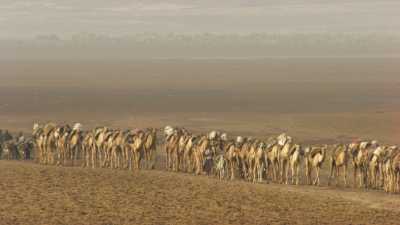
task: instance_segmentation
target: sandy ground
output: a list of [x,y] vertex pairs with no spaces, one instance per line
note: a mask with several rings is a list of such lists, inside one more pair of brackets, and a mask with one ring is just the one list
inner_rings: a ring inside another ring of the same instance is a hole
[[325,187],[316,188],[302,186],[298,187],[272,184],[252,184],[239,181],[231,182],[204,177],[158,171],[147,171],[133,172],[102,169],[62,168],[38,165],[29,163],[0,161],[0,224],[141,224],[398,224],[400,201],[399,195],[393,196],[378,192],[355,191],[350,189],[339,190]]

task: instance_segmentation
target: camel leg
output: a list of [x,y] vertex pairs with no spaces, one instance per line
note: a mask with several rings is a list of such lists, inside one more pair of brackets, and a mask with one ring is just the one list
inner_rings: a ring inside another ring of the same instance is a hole
[[291,183],[292,185],[295,184],[295,177],[296,179],[295,174],[295,164],[294,166],[293,162],[289,163],[292,165],[290,165],[291,169],[290,167],[291,171]]
[[167,171],[169,167],[169,155],[167,151],[165,164],[166,166]]
[[279,180],[279,174],[278,176],[279,170],[279,165],[276,161],[274,164],[275,164],[273,167],[274,176],[274,180],[275,182],[279,182],[278,178]]
[[[289,180],[289,163],[288,160],[285,164],[285,168],[286,166],[285,171],[285,184],[288,184]],[[293,177],[293,174],[292,175]]]
[[261,164],[259,172],[259,176],[260,182],[261,184],[263,181],[263,172],[265,168],[264,169],[264,164]]
[[338,180],[340,177],[340,167],[338,166],[336,166],[335,177],[335,186],[338,186],[338,182],[339,184]]
[[231,176],[230,176],[232,181],[233,179],[234,181],[234,166],[232,161],[229,162],[229,167],[231,168],[229,168],[231,172]]
[[93,169],[96,168],[97,156],[97,150],[94,146],[94,149],[93,147],[91,151],[91,155],[92,167]]
[[257,169],[255,165],[253,165],[252,176],[253,183],[254,183],[257,181],[257,177],[256,179],[257,175]]
[[134,161],[133,163],[134,158],[133,160],[134,156],[134,153],[132,152],[130,152],[129,159],[129,170],[133,171],[134,167],[133,169],[133,165]]
[[343,170],[344,176],[343,174],[344,178],[344,183],[346,188],[348,184],[347,183],[347,165],[345,165],[347,164],[343,165]]
[[86,148],[85,155],[85,163],[86,167],[90,167],[90,159],[89,148]]
[[283,181],[284,167],[282,161],[279,165],[279,174],[280,172],[279,176],[280,175],[279,179],[279,183],[283,183]]
[[332,178],[333,178],[334,174],[334,163],[335,162],[331,161],[330,170],[330,175],[328,181],[328,186],[330,186]]
[[353,187],[356,188],[357,184],[357,169],[358,169],[356,165],[354,165],[353,174]]
[[319,178],[320,172],[320,167],[317,166],[316,169],[316,177],[314,183],[314,185],[319,186],[320,184]]

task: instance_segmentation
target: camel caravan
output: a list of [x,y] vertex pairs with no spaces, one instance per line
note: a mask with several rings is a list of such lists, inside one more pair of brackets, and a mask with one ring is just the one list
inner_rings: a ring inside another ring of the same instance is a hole
[[145,160],[146,168],[154,168],[154,159],[156,147],[156,129],[136,130],[125,130],[113,129],[105,127],[98,127],[88,131],[83,131],[81,123],[77,123],[72,126],[67,125],[57,125],[53,123],[48,123],[43,125],[34,124],[32,135],[35,141],[35,145],[37,152],[36,160],[41,164],[49,165],[66,166],[70,165],[73,166],[79,163],[84,167],[99,168],[126,169],[139,170],[143,158]]
[[227,133],[213,131],[202,134],[194,134],[183,128],[168,126],[161,129],[150,128],[142,130],[138,129],[128,130],[113,129],[106,127],[99,127],[86,131],[82,129],[82,125],[77,123],[72,126],[49,123],[45,124],[34,124],[32,138],[36,162],[46,165],[69,166],[79,165],[83,167],[96,168],[127,169],[136,171],[142,169],[155,169],[157,155],[159,159],[158,164],[162,164],[168,171],[188,173],[199,175],[214,176],[222,180],[243,180],[255,183],[266,183],[270,182],[295,185],[303,184],[321,186],[321,173],[323,165],[328,165],[330,169],[329,174],[325,177],[328,185],[341,185],[345,187],[349,185],[348,176],[350,165],[352,170],[354,187],[369,189],[381,189],[389,193],[400,193],[400,151],[399,147],[382,145],[375,141],[360,141],[347,144],[304,146],[298,143],[290,136],[284,133],[276,137],[271,137],[264,140],[239,136],[230,139]]

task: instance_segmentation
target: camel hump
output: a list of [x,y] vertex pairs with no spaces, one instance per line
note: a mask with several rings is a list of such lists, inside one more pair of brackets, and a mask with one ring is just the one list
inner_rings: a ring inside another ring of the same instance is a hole
[[48,123],[44,126],[43,130],[46,136],[48,136],[52,130],[53,131],[56,127],[57,126],[53,123]]
[[290,149],[289,153],[290,155],[294,154],[295,151],[299,149],[297,148],[300,148],[300,146],[296,144],[297,145],[293,145]]
[[370,142],[366,141],[362,142],[360,144],[360,149],[364,149],[368,148],[371,144]]
[[346,150],[346,146],[342,145],[337,146],[334,150],[333,153],[334,158],[335,157],[338,157],[340,154]]
[[310,152],[310,156],[313,158],[315,155],[319,154],[323,154],[322,151],[322,147],[315,147],[311,148]]

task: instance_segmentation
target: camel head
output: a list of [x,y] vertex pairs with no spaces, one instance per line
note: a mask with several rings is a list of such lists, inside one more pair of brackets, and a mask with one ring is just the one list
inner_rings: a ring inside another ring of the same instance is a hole
[[43,129],[42,128],[38,123],[34,123],[33,128],[32,136],[36,137],[38,133],[41,133],[39,132]]
[[311,150],[311,146],[307,146],[304,150],[304,155],[307,156],[310,154]]
[[299,151],[301,154],[301,146],[298,144],[294,144],[291,148],[290,150],[291,154],[297,151]]
[[36,131],[40,128],[40,125],[38,123],[34,123],[33,128],[34,133]]
[[267,146],[264,142],[260,142],[258,145],[258,149],[262,151],[264,151],[265,150]]
[[157,129],[155,128],[150,128],[149,130],[152,134],[156,136],[157,134]]

